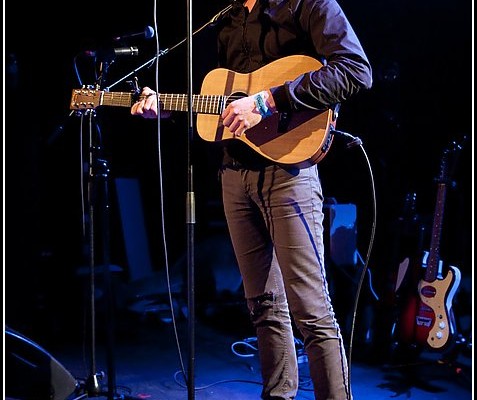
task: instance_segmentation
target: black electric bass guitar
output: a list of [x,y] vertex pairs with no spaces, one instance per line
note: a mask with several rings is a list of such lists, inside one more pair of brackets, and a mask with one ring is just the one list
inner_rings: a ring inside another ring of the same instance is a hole
[[[265,89],[283,84],[286,80],[291,80],[304,73],[320,69],[323,65],[316,59],[301,55],[294,55],[279,59],[249,74],[244,74],[221,68],[214,69],[207,74],[202,83],[200,95],[192,95],[192,109],[197,115],[196,129],[200,137],[206,141],[241,140],[261,155],[278,163],[301,166],[308,166],[317,163],[323,159],[330,147],[333,137],[332,133],[337,115],[331,110],[320,111],[310,110],[288,114],[275,114],[265,119],[255,127],[247,130],[245,134],[236,138],[222,123],[220,115],[228,103],[238,98],[247,96]],[[133,92],[111,92],[85,87],[73,90],[70,105],[70,110],[91,110],[101,106],[131,107],[138,98]],[[188,111],[188,94],[158,94],[162,109],[166,111]]]

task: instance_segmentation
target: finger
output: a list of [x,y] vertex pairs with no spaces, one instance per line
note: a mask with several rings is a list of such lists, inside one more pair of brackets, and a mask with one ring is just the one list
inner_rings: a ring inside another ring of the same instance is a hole
[[229,129],[234,135],[238,133],[243,127],[243,116],[238,116],[237,118],[236,116],[230,124]]
[[153,94],[149,94],[146,98],[142,100],[142,108],[144,112],[147,112],[151,111],[157,114],[157,96],[155,96],[155,93],[151,93]]
[[224,111],[221,116],[223,121],[224,126],[229,127],[233,121],[235,117],[235,115],[233,112],[233,111],[229,105]]
[[142,101],[134,103],[131,109],[131,114],[138,115],[143,115],[144,113],[144,108],[143,110],[144,102],[145,101]]
[[250,127],[250,125],[249,121],[245,120],[243,120],[239,128],[236,132],[236,136],[240,136],[246,132]]

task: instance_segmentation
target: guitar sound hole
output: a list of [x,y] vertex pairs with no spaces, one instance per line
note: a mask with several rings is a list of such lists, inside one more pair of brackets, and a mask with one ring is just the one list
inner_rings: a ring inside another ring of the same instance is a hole
[[243,92],[232,92],[234,93],[230,93],[225,102],[226,106],[235,100],[237,100],[240,98],[248,97],[248,94]]
[[425,286],[421,289],[421,293],[424,297],[429,298],[435,297],[436,293],[436,288],[435,288],[431,286]]

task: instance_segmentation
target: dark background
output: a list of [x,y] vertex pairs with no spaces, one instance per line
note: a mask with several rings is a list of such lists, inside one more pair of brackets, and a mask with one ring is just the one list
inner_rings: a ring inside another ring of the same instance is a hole
[[[84,278],[78,277],[78,269],[88,263],[82,227],[79,118],[70,115],[69,104],[72,89],[95,82],[96,64],[83,52],[108,47],[113,36],[142,31],[147,25],[154,26],[152,1],[130,4],[105,0],[90,4],[35,2],[28,5],[10,0],[6,5],[5,28],[5,217],[5,299],[6,323],[28,335],[60,334],[80,325]],[[472,92],[471,3],[464,1],[361,1],[341,0],[341,4],[360,38],[374,68],[374,86],[369,92],[363,92],[342,106],[337,128],[361,138],[372,168],[377,204],[377,230],[370,263],[374,278],[374,289],[380,296],[375,308],[385,315],[392,304],[390,282],[397,268],[391,252],[396,247],[396,222],[403,212],[406,195],[415,192],[417,213],[427,230],[433,217],[437,183],[443,151],[455,142],[463,145],[448,193],[440,252],[445,263],[458,266],[464,276],[454,307],[461,320],[470,315],[472,263]],[[169,262],[174,265],[182,260],[186,251],[185,195],[188,185],[187,162],[190,154],[194,170],[197,221],[194,228],[198,244],[213,234],[226,237],[220,205],[220,194],[216,171],[218,156],[216,147],[194,137],[189,150],[186,112],[161,123],[161,156],[157,151],[157,135],[154,122],[130,116],[128,107],[98,110],[103,140],[102,150],[110,169],[111,263],[123,267],[127,281],[127,264],[113,184],[115,177],[133,177],[139,180],[153,267],[158,271],[164,270],[164,253],[161,228],[161,191],[163,195]],[[360,148],[347,149],[337,141],[320,165],[325,194],[339,203],[353,203],[357,205],[358,251],[365,258],[372,232],[372,197],[370,173]],[[186,3],[159,2],[157,12],[160,49],[171,48],[187,36]],[[159,89],[165,93],[187,93],[186,47],[183,43],[159,60]],[[205,73],[215,66],[213,38],[207,30],[194,36],[193,79],[196,94]],[[154,56],[155,41],[137,39],[125,43],[139,46],[139,57],[119,58],[109,67],[107,78],[111,84]],[[218,0],[193,4],[193,26],[196,30],[229,3]],[[141,86],[155,86],[153,67],[141,69],[137,74]],[[130,91],[125,81],[111,90]],[[163,191],[160,187],[159,157],[162,165]],[[462,329],[469,335],[470,325],[462,323]],[[75,59],[81,83],[75,72]]]

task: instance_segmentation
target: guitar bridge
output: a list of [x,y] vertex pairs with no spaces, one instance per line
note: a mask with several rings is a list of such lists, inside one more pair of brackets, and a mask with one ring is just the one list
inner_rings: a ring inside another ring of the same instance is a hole
[[285,112],[280,112],[279,115],[278,123],[277,132],[282,133],[286,133],[288,130],[289,123],[290,121],[290,117],[289,113]]

